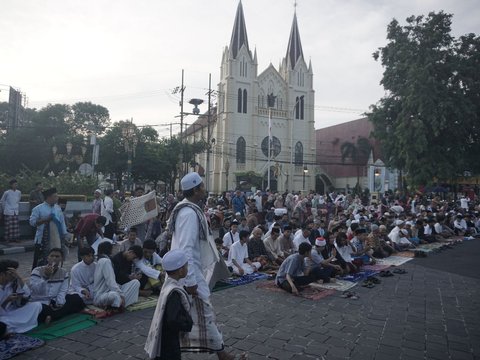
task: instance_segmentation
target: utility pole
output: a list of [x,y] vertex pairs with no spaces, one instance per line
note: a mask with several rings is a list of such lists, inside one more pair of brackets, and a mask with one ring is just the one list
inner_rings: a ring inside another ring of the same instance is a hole
[[[185,159],[185,154],[183,144],[183,123],[184,111],[183,107],[184,103],[184,93],[185,89],[184,82],[184,69],[182,69],[181,83],[181,87],[180,88],[176,87],[173,91],[172,93],[175,94],[179,92],[180,92],[181,97],[179,105],[180,105],[180,136],[179,141],[181,149],[181,166],[180,168],[183,173],[183,162]],[[181,178],[183,174],[180,174],[179,179]],[[179,182],[179,190],[181,190],[180,187],[180,180]]]
[[209,75],[209,89],[207,95],[208,93],[208,105],[207,126],[207,149],[206,170],[206,186],[207,194],[210,189],[209,187],[210,185],[210,148],[211,144],[210,140],[211,134],[210,135],[211,113],[211,96],[212,92],[211,85],[211,72]]

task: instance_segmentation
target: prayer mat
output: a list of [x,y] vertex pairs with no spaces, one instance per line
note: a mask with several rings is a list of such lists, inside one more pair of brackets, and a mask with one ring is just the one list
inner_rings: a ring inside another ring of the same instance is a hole
[[362,266],[361,270],[366,270],[381,271],[389,268],[390,266],[391,265],[380,264],[377,264],[373,265],[366,265]]
[[134,311],[142,310],[150,308],[156,307],[158,301],[158,297],[154,296],[145,297],[139,296],[138,301],[135,303],[127,307],[126,310],[131,312]]
[[413,249],[409,249],[410,252],[420,251],[422,252],[429,253],[438,251],[444,246],[451,243],[450,241],[441,241],[443,242],[438,242],[426,244],[421,244],[417,246],[417,247]]
[[360,270],[359,272],[341,277],[341,280],[344,280],[352,282],[359,282],[364,280],[371,276],[373,276],[379,273],[379,271],[375,270]]
[[231,277],[227,279],[223,280],[224,283],[235,286],[243,285],[248,284],[254,281],[258,280],[267,279],[269,275],[262,273],[253,273],[251,274],[245,275],[238,277]]
[[400,266],[409,261],[413,259],[412,258],[400,256],[392,256],[382,259],[377,259],[377,263],[380,265],[399,266]]
[[97,319],[102,319],[111,316],[105,309],[100,308],[93,305],[87,305],[82,311],[81,313],[90,315],[96,318]]
[[237,286],[235,285],[229,284],[223,281],[218,281],[215,285],[215,286],[212,290],[212,292],[216,292],[222,290],[223,290]]
[[32,337],[41,339],[46,341],[51,340],[68,335],[72,333],[92,327],[98,323],[91,315],[78,313],[70,315],[62,319],[53,322],[48,326],[43,323],[27,333],[27,335]]
[[[299,288],[300,295],[298,296],[303,298],[316,301],[327,297],[335,293],[336,291],[332,289],[326,289],[309,286],[304,287]],[[257,288],[266,290],[274,292],[283,293],[290,296],[286,291],[280,288],[272,281],[265,281],[258,284]]]
[[337,279],[336,282],[326,283],[323,284],[315,283],[310,284],[311,287],[325,289],[329,289],[343,292],[348,290],[352,288],[358,284],[355,282]]
[[6,339],[0,341],[0,360],[9,359],[21,353],[38,348],[45,345],[45,341],[40,339],[20,334],[15,334]]

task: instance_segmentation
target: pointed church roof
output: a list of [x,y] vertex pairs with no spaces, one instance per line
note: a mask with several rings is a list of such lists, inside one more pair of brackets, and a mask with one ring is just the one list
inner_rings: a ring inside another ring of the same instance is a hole
[[299,58],[303,57],[303,53],[297,21],[296,12],[294,16],[289,39],[287,51],[287,59],[289,60],[291,68],[293,69]]
[[232,53],[234,59],[235,59],[239,51],[244,44],[246,47],[247,51],[249,51],[249,48],[244,16],[242,2],[240,1],[237,10],[233,29],[232,34],[230,46],[230,50]]

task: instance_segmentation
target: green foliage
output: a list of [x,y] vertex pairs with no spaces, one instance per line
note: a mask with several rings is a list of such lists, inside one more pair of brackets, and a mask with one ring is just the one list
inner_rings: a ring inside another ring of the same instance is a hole
[[344,164],[347,158],[351,159],[351,163],[356,166],[357,174],[357,182],[356,186],[361,186],[359,185],[360,173],[360,166],[365,165],[371,152],[372,146],[370,142],[367,138],[363,137],[358,137],[356,144],[349,142],[343,142],[340,148],[342,161]]
[[[18,188],[23,194],[27,194],[35,188],[35,183],[41,181],[45,190],[50,187],[56,187],[59,194],[74,194],[90,196],[98,186],[96,178],[83,176],[76,174],[71,174],[63,172],[53,176],[45,175],[43,171],[38,171],[32,170],[24,166],[17,174],[15,177],[18,182]],[[9,180],[11,180],[11,176],[4,173],[0,173],[0,180],[1,188],[7,188]]]
[[479,124],[480,106],[479,60],[480,38],[473,33],[456,39],[450,35],[452,15],[440,12],[418,17],[412,16],[406,19],[407,25],[401,26],[396,19],[388,25],[387,34],[388,44],[373,54],[376,60],[380,59],[385,70],[381,83],[388,94],[372,107],[368,115],[374,126],[374,136],[380,140],[387,165],[406,172],[409,182],[414,185],[427,184],[437,180],[449,180],[465,170],[479,173],[480,163],[475,156],[478,152],[480,144]]

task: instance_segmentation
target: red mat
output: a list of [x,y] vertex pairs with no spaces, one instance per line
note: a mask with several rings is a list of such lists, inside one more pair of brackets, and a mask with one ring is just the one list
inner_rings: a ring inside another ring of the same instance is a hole
[[[313,288],[309,286],[301,288],[299,297],[302,297],[311,300],[319,300],[329,296],[336,293],[336,290],[330,289],[321,289]],[[285,294],[289,294],[284,290],[275,285],[275,281],[265,281],[257,284],[257,288],[259,288],[274,292],[284,293]]]

